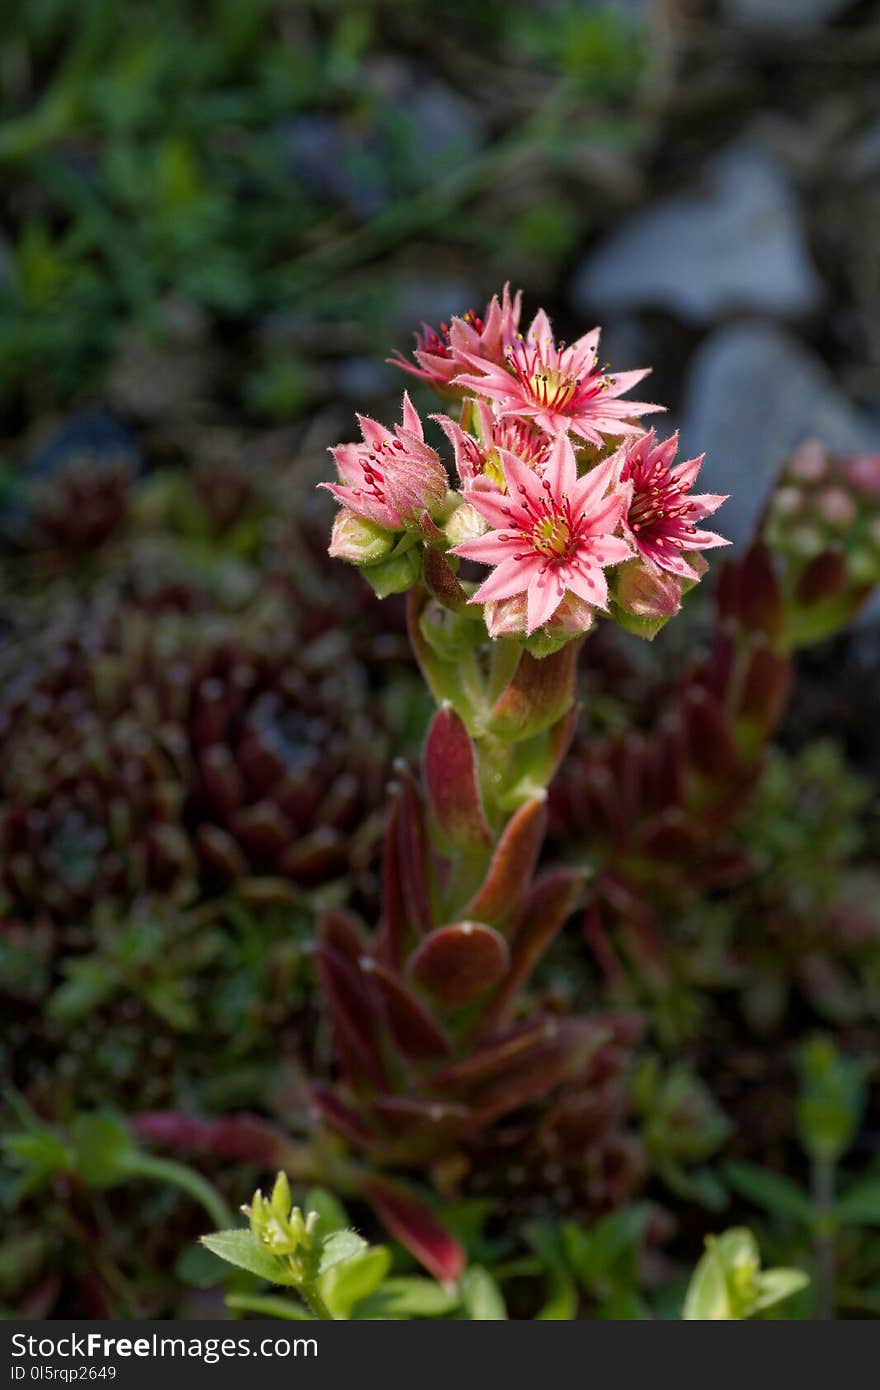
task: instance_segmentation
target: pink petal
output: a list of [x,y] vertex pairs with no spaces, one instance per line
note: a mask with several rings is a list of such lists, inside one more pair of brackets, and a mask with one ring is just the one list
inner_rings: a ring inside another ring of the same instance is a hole
[[536,556],[535,561],[516,561],[512,557],[502,562],[484,582],[472,597],[471,602],[483,602],[511,597],[527,589],[533,572],[538,568],[539,562]]
[[670,469],[670,475],[677,482],[686,487],[692,486],[696,478],[704,458],[703,453],[697,457],[683,461],[674,467]]
[[601,333],[601,329],[597,327],[577,339],[563,354],[566,367],[572,375],[581,376],[588,375],[594,365]]
[[514,455],[504,450],[503,466],[509,494],[512,500],[520,492],[535,503],[540,499],[542,492],[541,481],[536,473]]
[[618,455],[614,454],[610,458],[595,466],[581,478],[577,480],[572,490],[572,505],[579,514],[593,508],[596,503],[603,497],[619,466]]
[[702,550],[708,548],[713,548],[730,545],[731,541],[715,533],[697,530],[683,539],[684,548]]
[[527,619],[526,630],[528,635],[545,624],[560,605],[564,592],[564,587],[559,583],[555,570],[551,567],[538,572],[528,585],[527,596]]
[[580,598],[592,605],[603,609],[607,608],[608,593],[606,580],[601,569],[587,559],[576,567],[568,566],[565,579],[567,588]]
[[547,462],[542,475],[542,480],[548,480],[553,498],[560,501],[571,494],[577,482],[577,464],[572,445],[567,434],[560,434],[554,439]]
[[403,412],[402,416],[403,428],[418,438],[421,443],[424,439],[424,433],[421,420],[410,399],[408,392],[404,391],[403,398]]
[[618,537],[608,536],[592,542],[590,546],[590,556],[599,566],[614,566],[631,557],[632,549],[627,541]]
[[613,533],[621,519],[627,503],[627,494],[620,492],[616,492],[609,495],[597,505],[594,511],[584,519],[587,534],[598,536]]
[[622,394],[630,389],[639,382],[651,374],[652,368],[646,368],[623,372],[615,372],[608,375],[608,392],[615,396]]
[[544,348],[548,346],[552,347],[554,343],[552,327],[544,308],[538,310],[527,332],[527,340],[531,343],[535,343]]
[[473,487],[469,488],[466,495],[469,503],[496,529],[518,525],[518,508],[509,497],[502,493],[487,480],[478,479]]
[[378,422],[370,417],[356,413],[356,417],[364,440],[372,451],[380,447],[389,439],[390,431]]
[[357,489],[330,483],[322,483],[318,486],[326,489],[342,504],[357,515],[372,521],[388,529],[395,530],[400,527],[402,518],[393,509]]
[[640,550],[649,561],[653,561],[660,568],[687,580],[692,580],[697,577],[694,572],[677,550],[666,548],[662,551],[653,546],[643,548],[639,546]]
[[494,531],[483,536],[462,543],[452,550],[452,554],[487,564],[498,564],[506,561],[512,557],[518,537],[514,539],[507,539],[513,534],[509,531]]
[[702,519],[712,514],[728,499],[730,495],[698,494],[688,498],[692,511],[688,514],[698,519]]

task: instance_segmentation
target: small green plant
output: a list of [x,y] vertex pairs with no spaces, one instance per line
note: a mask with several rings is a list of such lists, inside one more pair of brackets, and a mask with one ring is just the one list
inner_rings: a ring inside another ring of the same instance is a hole
[[492,1276],[480,1266],[471,1266],[456,1283],[442,1283],[419,1276],[391,1276],[392,1252],[387,1246],[369,1244],[349,1226],[345,1211],[331,1194],[318,1188],[306,1194],[302,1207],[293,1204],[287,1175],[279,1173],[269,1198],[257,1191],[245,1211],[250,1227],[219,1231],[202,1237],[202,1245],[224,1261],[270,1285],[289,1290],[292,1295],[283,1297],[255,1290],[229,1292],[226,1305],[234,1311],[292,1320],[388,1319],[393,1320],[455,1316],[479,1320],[506,1316],[503,1300]]
[[807,1285],[809,1279],[801,1270],[786,1268],[762,1270],[758,1244],[747,1228],[732,1228],[721,1235],[707,1237],[706,1250],[695,1270],[689,1285],[682,1314],[683,1320],[741,1320],[762,1316]]
[[[767,1236],[781,1249],[802,1252],[804,1258],[813,1258],[815,1314],[821,1318],[833,1317],[842,1300],[864,1307],[865,1294],[850,1281],[838,1289],[838,1265],[842,1246],[851,1263],[858,1264],[852,1244],[865,1236],[862,1228],[880,1226],[880,1170],[875,1166],[841,1186],[840,1164],[857,1135],[865,1109],[867,1065],[863,1058],[844,1056],[830,1038],[818,1035],[802,1047],[799,1056],[800,1085],[796,1113],[799,1142],[809,1162],[809,1184],[806,1188],[788,1176],[748,1163],[728,1163],[723,1173],[731,1189],[766,1212],[773,1222]],[[867,1259],[867,1270],[876,1272],[876,1261]]]
[[206,1179],[183,1163],[144,1153],[120,1118],[107,1112],[77,1115],[65,1133],[40,1121],[18,1097],[9,1095],[8,1100],[23,1127],[4,1136],[0,1142],[10,1165],[20,1173],[7,1198],[12,1207],[26,1197],[41,1190],[57,1176],[71,1176],[88,1188],[101,1191],[136,1179],[144,1179],[177,1187],[202,1206],[212,1219],[226,1223],[230,1214],[224,1199]]

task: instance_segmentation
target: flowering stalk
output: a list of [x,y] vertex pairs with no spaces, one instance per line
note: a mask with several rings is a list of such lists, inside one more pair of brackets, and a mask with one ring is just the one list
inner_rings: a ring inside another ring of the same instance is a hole
[[[458,409],[434,418],[453,455],[447,469],[407,394],[400,423],[391,428],[359,416],[361,440],[332,449],[339,481],[324,484],[339,503],[330,554],[357,566],[379,596],[406,591],[411,646],[438,707],[427,734],[419,779],[401,763],[391,795],[384,846],[382,914],[372,930],[346,911],[329,909],[320,923],[316,959],[336,1054],[336,1075],[311,1090],[319,1122],[310,1150],[333,1164],[334,1182],[367,1198],[385,1225],[440,1280],[458,1277],[464,1255],[400,1177],[419,1168],[435,1175],[481,1164],[487,1139],[505,1119],[547,1113],[561,1136],[599,1133],[613,1097],[585,1106],[582,1089],[612,1081],[640,1029],[624,1016],[553,1013],[529,1000],[530,977],[582,895],[583,873],[568,867],[536,873],[547,824],[546,790],[574,733],[577,650],[602,615],[653,637],[703,571],[698,549],[725,543],[696,525],[724,499],[690,496],[700,460],[675,465],[676,441],[645,436],[639,417],[660,408],[625,398],[646,372],[617,373],[598,363],[598,329],[567,346],[556,342],[544,311],[520,334],[520,297],[506,289],[485,308],[418,335],[414,359],[397,363]],[[304,1148],[283,1160],[300,1177],[309,1165]]]
[[[397,363],[460,405],[459,415],[435,417],[453,452],[448,478],[407,395],[401,424],[390,431],[360,418],[362,442],[332,449],[341,481],[326,485],[343,507],[334,525],[331,553],[358,565],[379,594],[408,590],[409,633],[416,658],[439,707],[425,739],[421,783],[402,765],[393,791],[385,843],[383,915],[374,932],[340,910],[326,913],[319,932],[318,965],[336,1043],[339,1079],[313,1088],[322,1123],[369,1160],[363,1190],[388,1226],[437,1272],[437,1258],[414,1232],[422,1217],[382,1170],[406,1170],[470,1151],[499,1119],[542,1103],[575,1078],[588,1075],[592,1059],[628,1027],[608,1017],[561,1017],[527,1009],[531,973],[580,898],[583,878],[571,868],[535,874],[546,828],[546,791],[574,732],[576,653],[601,614],[652,636],[674,612],[703,569],[698,550],[726,542],[696,525],[725,499],[690,495],[700,460],[675,465],[676,438],[657,444],[638,419],[658,407],[623,399],[645,372],[615,374],[597,364],[598,329],[571,345],[557,344],[543,310],[519,333],[520,299],[506,289],[484,311],[418,334],[414,363]],[[461,563],[490,570],[477,579]]]

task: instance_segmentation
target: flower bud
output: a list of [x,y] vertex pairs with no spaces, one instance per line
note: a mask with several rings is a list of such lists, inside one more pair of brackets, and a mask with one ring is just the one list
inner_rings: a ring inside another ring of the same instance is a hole
[[361,572],[374,590],[379,598],[384,598],[392,594],[406,591],[419,581],[421,573],[421,553],[417,547],[412,547],[401,553],[392,555],[376,564],[364,565]]
[[356,565],[373,565],[388,555],[395,543],[395,534],[364,518],[359,517],[344,507],[334,520],[329,548],[329,555]]
[[682,582],[677,576],[648,565],[638,557],[622,565],[614,572],[612,582],[612,612],[617,621],[627,630],[650,640],[681,607]]
[[451,514],[443,528],[450,546],[453,547],[481,536],[489,529],[487,523],[476,509],[469,502],[462,502]]

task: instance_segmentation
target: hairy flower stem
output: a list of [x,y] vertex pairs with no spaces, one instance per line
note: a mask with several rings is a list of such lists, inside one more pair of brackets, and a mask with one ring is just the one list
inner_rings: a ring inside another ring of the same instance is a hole
[[816,1317],[820,1320],[833,1320],[836,1314],[835,1285],[835,1249],[833,1209],[834,1203],[835,1171],[833,1162],[817,1157],[812,1163],[811,1174],[811,1188],[816,1217],[816,1232],[814,1249],[816,1273]]

